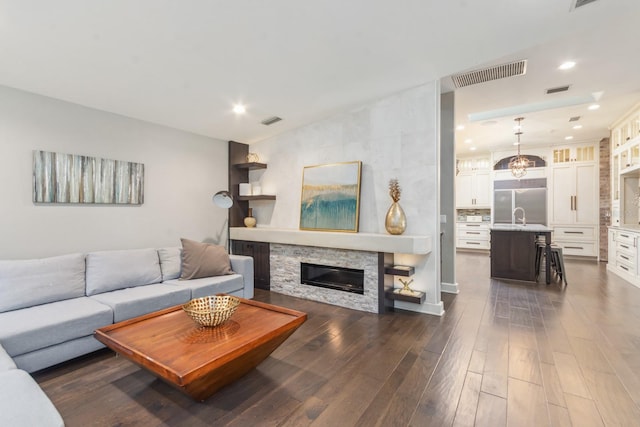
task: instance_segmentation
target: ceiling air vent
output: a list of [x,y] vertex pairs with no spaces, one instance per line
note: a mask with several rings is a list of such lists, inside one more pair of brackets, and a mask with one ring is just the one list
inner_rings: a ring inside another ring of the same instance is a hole
[[276,116],[272,116],[261,121],[262,124],[267,126],[273,124],[282,120],[282,118]]
[[571,117],[569,120],[569,122],[573,122],[577,121],[582,117],[580,116],[573,116],[575,117]]
[[553,88],[548,89],[546,90],[546,94],[551,94],[568,91],[570,87],[570,85],[565,85],[567,86],[561,86]]
[[526,72],[526,60],[518,61],[477,70],[452,76],[453,81],[456,88],[460,88],[472,85],[519,75],[524,75]]
[[577,9],[578,8],[594,2],[598,0],[575,0],[574,4],[573,9]]

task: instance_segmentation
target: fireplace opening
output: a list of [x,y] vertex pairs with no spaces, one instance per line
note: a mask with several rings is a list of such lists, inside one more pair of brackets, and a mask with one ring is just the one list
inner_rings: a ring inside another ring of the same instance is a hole
[[321,287],[333,289],[360,294],[364,294],[364,270],[304,263],[301,263],[301,283]]

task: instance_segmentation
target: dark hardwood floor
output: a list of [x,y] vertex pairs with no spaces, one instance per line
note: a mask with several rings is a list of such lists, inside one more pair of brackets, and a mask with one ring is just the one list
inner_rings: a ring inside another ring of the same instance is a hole
[[408,312],[375,315],[256,290],[256,299],[308,312],[308,321],[254,371],[202,403],[195,402],[138,367],[106,350],[33,375],[62,414],[68,426],[361,426],[545,426],[627,426],[640,425],[640,290],[606,272],[604,263],[565,260],[569,285],[564,291],[557,285],[529,284],[489,279],[489,256],[459,252],[457,260],[460,295],[443,294],[446,312],[444,318]]

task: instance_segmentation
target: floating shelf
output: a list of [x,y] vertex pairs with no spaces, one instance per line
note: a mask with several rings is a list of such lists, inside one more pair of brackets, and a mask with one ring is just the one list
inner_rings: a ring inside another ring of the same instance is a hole
[[256,170],[257,169],[266,169],[268,164],[256,162],[250,162],[248,163],[244,163],[234,164],[233,166],[240,169]]
[[386,297],[393,300],[403,301],[412,303],[421,304],[425,301],[425,296],[424,292],[414,291],[414,295],[409,295],[398,292],[402,289],[401,288],[397,288],[393,290],[389,290],[385,292]]
[[385,266],[384,273],[390,275],[402,276],[409,277],[415,274],[415,266],[394,265]]
[[254,196],[238,196],[237,195],[236,200],[243,201],[264,200],[276,200],[276,196],[274,195],[256,195]]

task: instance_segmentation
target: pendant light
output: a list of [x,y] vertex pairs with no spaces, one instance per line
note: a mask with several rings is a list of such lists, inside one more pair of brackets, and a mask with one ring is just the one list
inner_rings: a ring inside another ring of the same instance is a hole
[[521,155],[520,150],[520,137],[522,134],[521,121],[525,119],[523,117],[519,117],[514,120],[518,123],[517,127],[517,131],[515,134],[517,137],[517,155],[510,160],[509,164],[509,168],[512,174],[515,178],[520,178],[527,174],[527,167],[530,167],[530,162],[526,156]]

